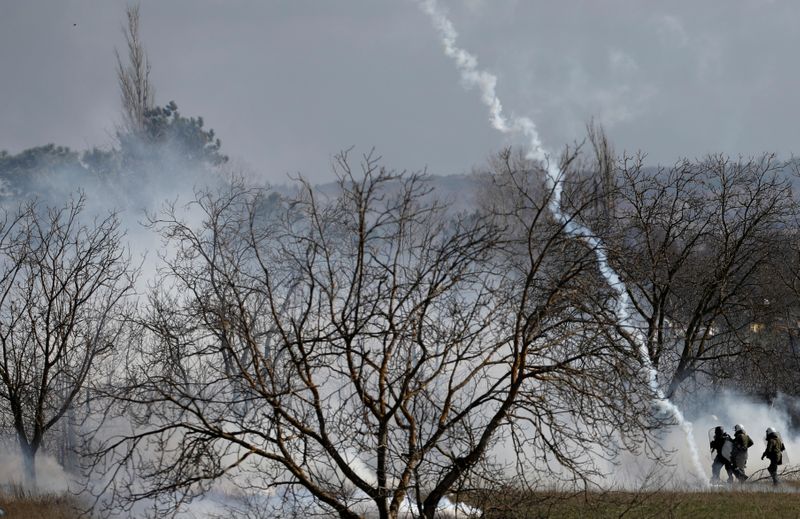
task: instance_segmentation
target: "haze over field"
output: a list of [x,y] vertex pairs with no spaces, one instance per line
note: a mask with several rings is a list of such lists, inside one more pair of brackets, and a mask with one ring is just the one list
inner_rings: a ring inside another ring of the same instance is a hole
[[0,485],[13,481],[32,491],[77,490],[94,510],[112,514],[219,513],[397,518],[479,514],[497,497],[538,492],[707,490],[711,471],[707,432],[717,426],[751,432],[750,462],[730,456],[743,489],[793,491],[800,438],[800,203],[795,187],[800,165],[791,155],[795,70],[775,65],[797,37],[784,23],[798,8],[788,3],[743,1],[735,5],[675,3],[655,10],[627,3],[479,1],[222,4],[207,2],[93,6],[78,0],[53,7],[10,5],[0,18],[0,111],[0,373]]

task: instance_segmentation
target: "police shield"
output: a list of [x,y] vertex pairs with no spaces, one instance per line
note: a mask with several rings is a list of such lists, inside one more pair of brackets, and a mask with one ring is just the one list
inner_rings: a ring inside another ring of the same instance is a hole
[[[733,442],[731,438],[726,435],[725,440],[719,452],[720,454],[725,460],[730,461],[733,448]],[[709,445],[714,441],[716,427],[712,427],[712,428],[708,430]],[[711,453],[712,461],[717,453]]]

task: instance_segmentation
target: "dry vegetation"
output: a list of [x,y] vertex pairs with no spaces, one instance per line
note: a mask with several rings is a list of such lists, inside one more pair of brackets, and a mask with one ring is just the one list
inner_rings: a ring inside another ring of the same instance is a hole
[[569,493],[540,492],[520,494],[492,492],[490,496],[478,496],[470,501],[482,507],[487,519],[529,519],[552,518],[568,519],[573,518],[684,518],[695,519],[724,517],[728,519],[763,517],[800,517],[800,483],[789,481],[776,490],[770,485],[758,482],[752,485],[718,488],[705,492],[676,491],[640,492]]
[[79,501],[73,496],[60,494],[32,495],[21,489],[15,488],[0,493],[0,508],[5,511],[5,517],[12,519],[18,518],[31,519],[76,519],[80,517],[86,519],[91,516],[81,515]]
[[[800,483],[787,483],[776,492],[769,486],[760,484],[732,489],[724,488],[706,492],[618,492],[575,494],[547,492],[529,493],[525,495],[493,492],[485,496],[474,496],[473,503],[482,503],[486,519],[492,519],[597,518],[689,518],[695,519],[723,517],[730,519],[761,517],[800,517]],[[78,502],[72,496],[55,495],[33,496],[20,492],[9,494],[0,494],[0,505],[8,518],[43,519],[75,519],[88,517],[80,514]]]

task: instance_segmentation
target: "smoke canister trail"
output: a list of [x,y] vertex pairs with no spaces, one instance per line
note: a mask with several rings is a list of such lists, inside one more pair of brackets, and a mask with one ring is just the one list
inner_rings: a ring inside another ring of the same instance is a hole
[[477,87],[481,94],[481,100],[489,109],[491,125],[500,132],[507,134],[521,134],[529,141],[526,158],[545,164],[548,187],[553,190],[548,208],[570,236],[585,240],[595,253],[600,271],[617,296],[616,317],[634,336],[639,349],[637,353],[646,372],[649,387],[655,396],[654,402],[657,409],[672,416],[684,433],[689,447],[694,471],[702,484],[706,485],[706,477],[692,433],[692,424],[686,420],[679,408],[668,399],[658,385],[657,374],[644,341],[637,329],[633,324],[629,310],[630,301],[625,285],[609,264],[605,248],[598,238],[585,227],[568,218],[561,210],[560,202],[563,185],[563,174],[543,146],[534,122],[526,117],[513,116],[507,119],[503,114],[502,105],[496,94],[497,76],[479,69],[477,60],[473,55],[456,45],[457,33],[452,24],[439,7],[436,0],[419,0],[420,7],[429,16],[441,39],[445,54],[454,60],[466,87]]

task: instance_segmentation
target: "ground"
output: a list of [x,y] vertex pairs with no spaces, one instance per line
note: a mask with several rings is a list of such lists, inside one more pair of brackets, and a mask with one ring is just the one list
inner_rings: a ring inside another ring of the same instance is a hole
[[[790,482],[775,490],[769,485],[760,483],[730,488],[716,488],[702,492],[616,492],[571,494],[550,492],[518,493],[494,491],[483,500],[479,495],[470,501],[476,504],[483,503],[486,519],[522,519],[653,518],[669,518],[708,519],[722,517],[726,519],[738,519],[768,517],[773,518],[785,518],[800,517],[800,485]],[[41,496],[0,494],[0,505],[6,512],[4,519],[22,518],[29,519],[78,519],[81,515],[76,509],[78,503],[72,496]]]
[[[707,519],[723,517],[729,519],[762,518],[800,518],[800,486],[790,481],[775,490],[771,485],[760,482],[743,486],[713,488],[706,491],[682,492],[666,491],[634,493],[630,492],[579,493],[573,494],[540,492],[520,494],[492,492],[491,502],[484,502],[485,518],[490,519],[529,519],[552,518],[566,519],[607,518],[670,518]],[[478,498],[474,503],[479,506],[483,500]]]
[[0,507],[6,512],[2,519],[76,519],[81,516],[77,509],[78,503],[72,496],[58,495],[32,496],[19,493],[13,493],[16,495],[0,494]]

